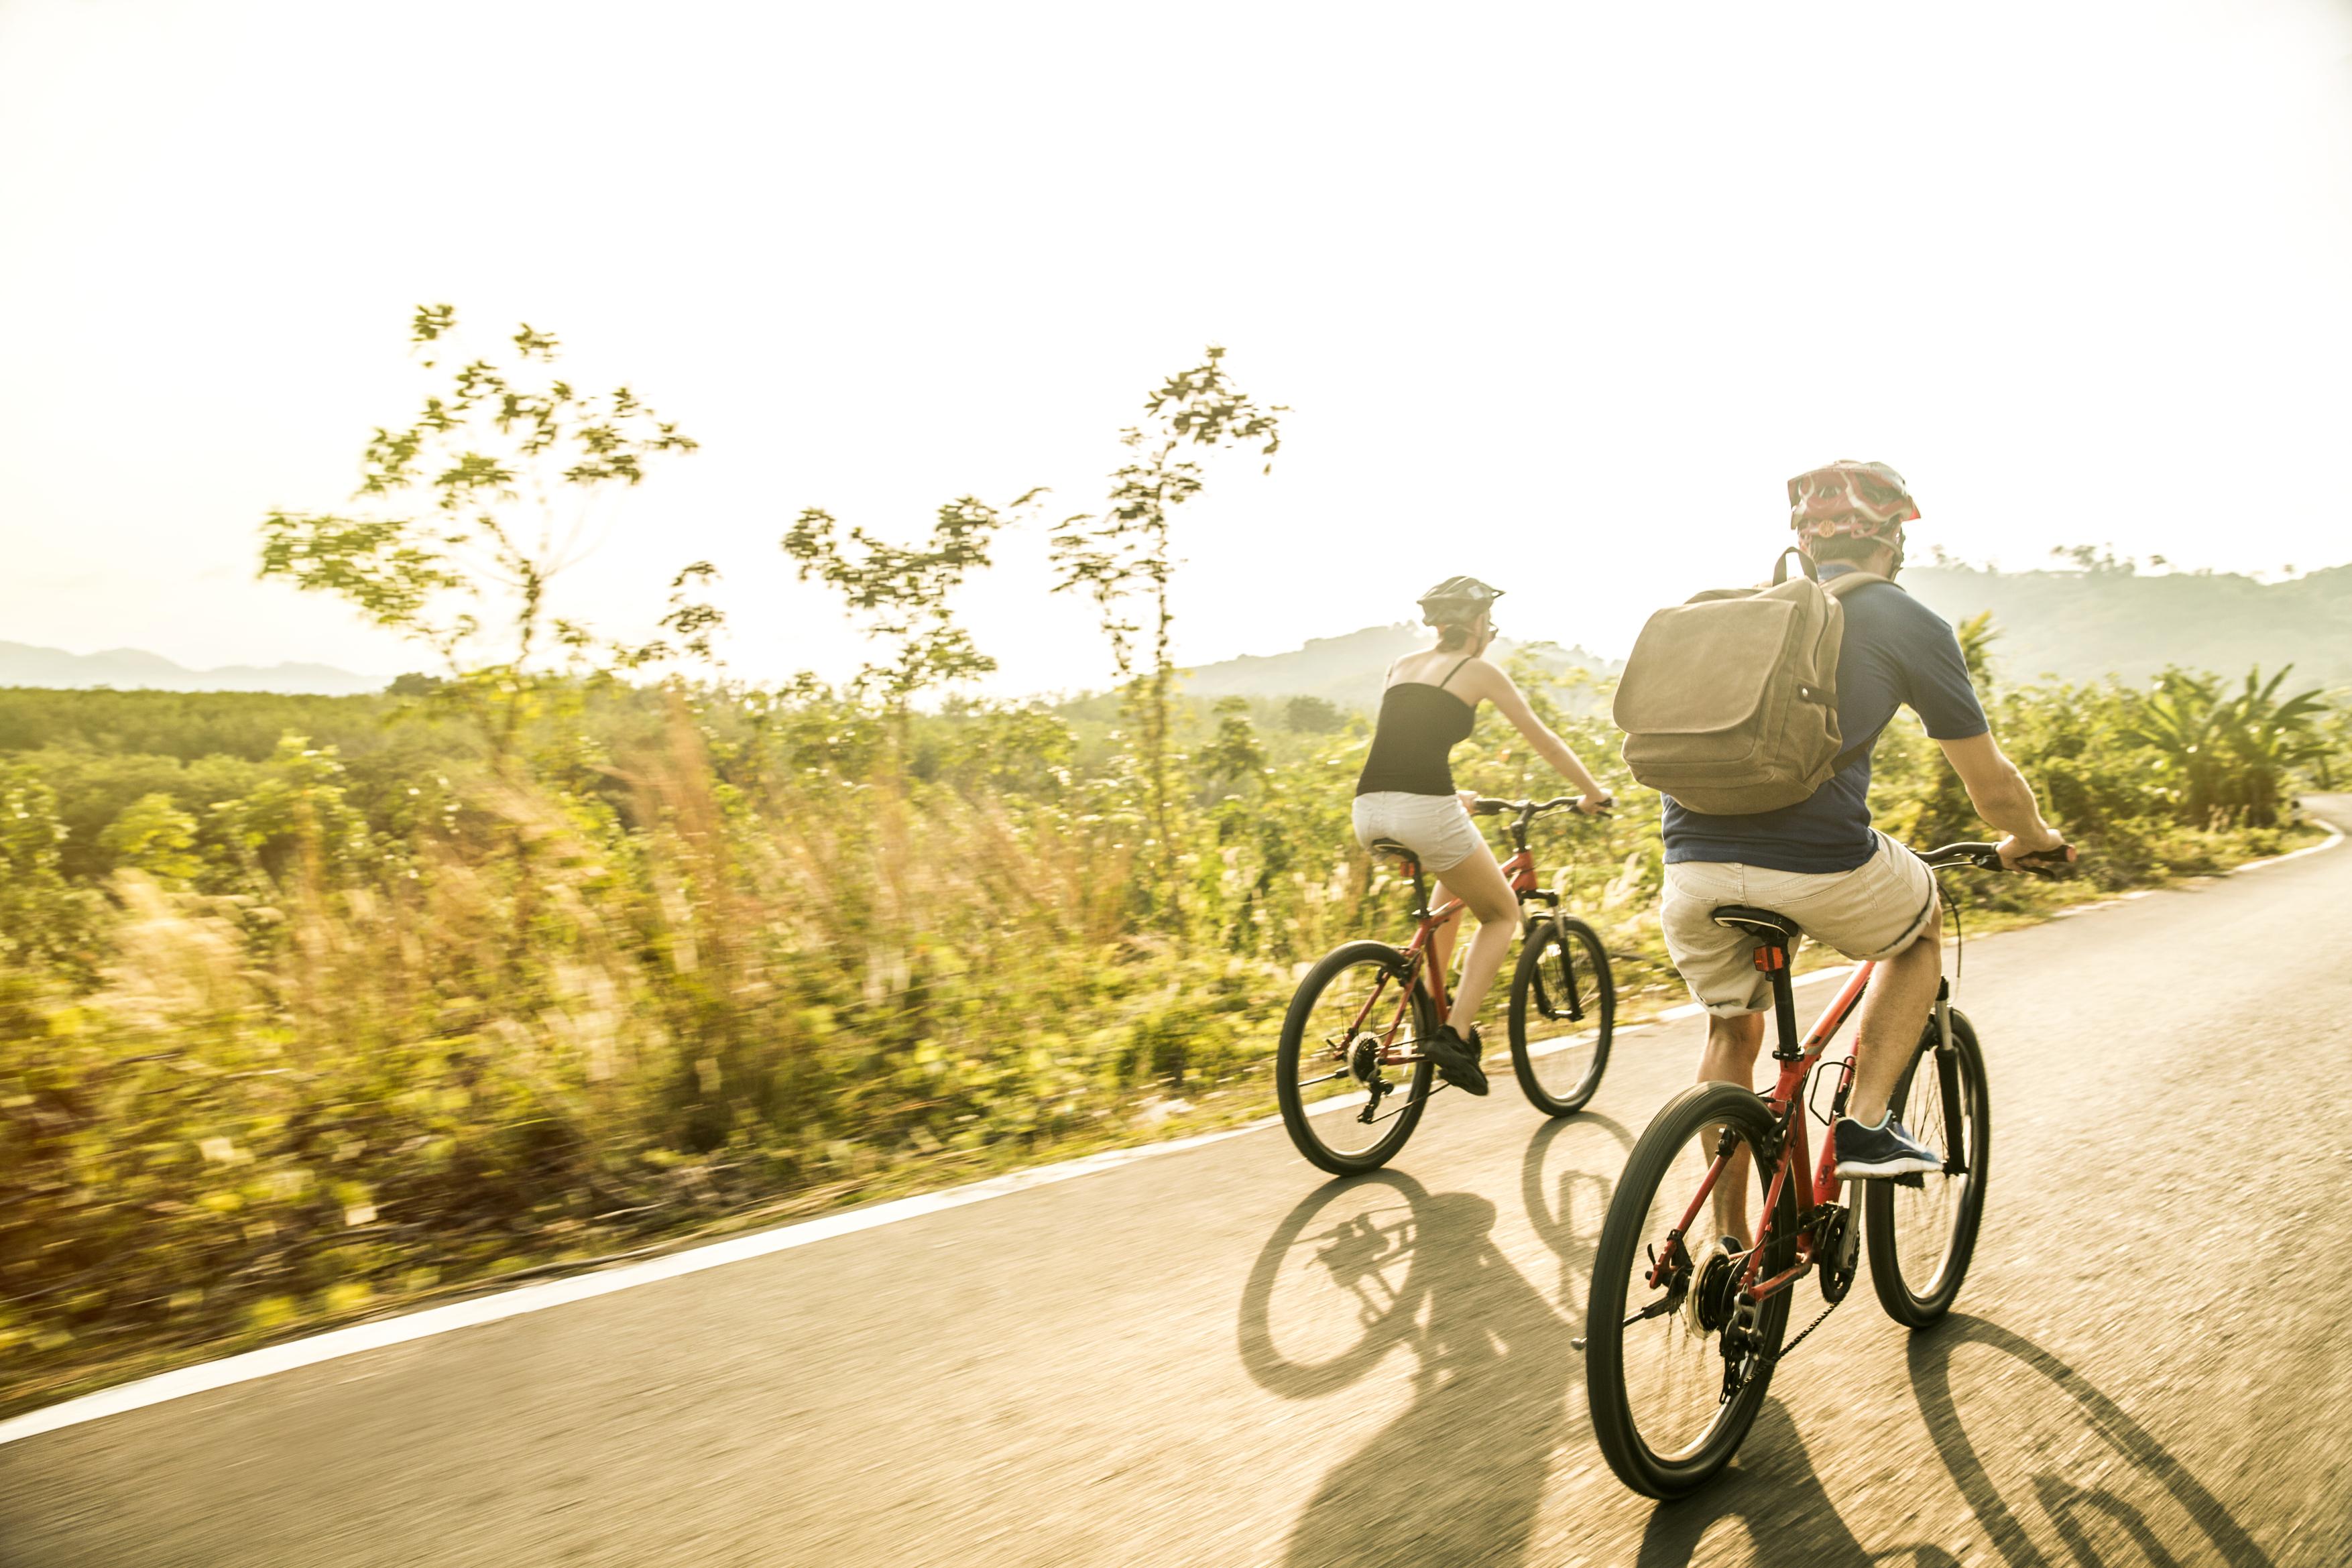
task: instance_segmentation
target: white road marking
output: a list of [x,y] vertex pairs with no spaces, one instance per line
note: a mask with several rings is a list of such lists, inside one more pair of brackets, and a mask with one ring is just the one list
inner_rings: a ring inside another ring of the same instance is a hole
[[1244,1126],[1101,1153],[718,1241],[629,1265],[533,1285],[322,1333],[176,1370],[27,1413],[0,1424],[0,1445],[321,1363],[651,1284],[1111,1169],[1145,1159],[1236,1138],[1269,1124],[1263,1120]]
[[[0,1445],[320,1364],[677,1278],[1116,1168],[1139,1161],[1226,1141],[1279,1124],[1278,1115],[1223,1130],[1096,1154],[691,1248],[641,1262],[512,1290],[326,1333],[176,1370],[36,1410],[0,1423]],[[2346,836],[2332,828],[2326,841],[2302,850],[2232,868],[2233,874],[2335,849]],[[1853,966],[1811,971],[1792,982],[1803,986],[1846,977]],[[1658,1014],[1654,1023],[1697,1016],[1704,1008],[1690,1003]],[[1361,1102],[1358,1095],[1317,1103],[1315,1115]],[[2112,904],[2147,894],[2143,890],[2105,902]],[[1619,1033],[1636,1032],[1649,1024],[1632,1024]],[[2065,915],[2105,905],[2084,905]]]

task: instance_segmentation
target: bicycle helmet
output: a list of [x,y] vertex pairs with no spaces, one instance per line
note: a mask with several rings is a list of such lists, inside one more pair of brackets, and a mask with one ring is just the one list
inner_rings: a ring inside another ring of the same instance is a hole
[[1808,549],[1819,538],[1840,536],[1899,541],[1904,524],[1921,516],[1902,476],[1886,464],[1843,459],[1800,475],[1787,481],[1791,527],[1798,534],[1800,548]]
[[1457,575],[1444,580],[1420,597],[1418,601],[1424,623],[1434,626],[1453,624],[1466,625],[1486,611],[1504,592],[1473,577]]

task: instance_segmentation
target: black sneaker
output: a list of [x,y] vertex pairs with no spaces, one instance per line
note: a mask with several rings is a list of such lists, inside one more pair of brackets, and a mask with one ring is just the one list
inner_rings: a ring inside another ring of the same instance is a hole
[[1488,1082],[1481,1062],[1484,1046],[1475,1025],[1466,1040],[1448,1024],[1422,1044],[1423,1052],[1432,1059],[1444,1080],[1476,1096],[1489,1093]]
[[1942,1158],[1912,1137],[1891,1113],[1878,1127],[1866,1127],[1849,1116],[1838,1120],[1835,1134],[1836,1162],[1834,1175],[1839,1179],[1898,1177],[1940,1173],[1945,1166]]

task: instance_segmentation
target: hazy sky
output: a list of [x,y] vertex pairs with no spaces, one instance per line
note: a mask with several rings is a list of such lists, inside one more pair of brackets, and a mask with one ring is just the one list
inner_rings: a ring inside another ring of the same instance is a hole
[[[2020,567],[2085,540],[2236,570],[2352,559],[2352,6],[2337,0],[1945,5],[349,5],[0,0],[0,639],[89,650],[132,644],[196,665],[311,658],[384,673],[421,664],[336,604],[253,581],[256,524],[269,507],[328,509],[348,494],[367,432],[408,415],[424,384],[404,354],[410,306],[446,299],[482,329],[524,320],[562,333],[583,381],[625,379],[705,444],[631,497],[605,549],[563,587],[567,608],[622,631],[657,612],[669,570],[705,556],[726,571],[732,667],[749,676],[848,667],[857,646],[828,601],[793,581],[775,541],[803,506],[910,538],[947,497],[1054,486],[1056,514],[1096,499],[1144,390],[1217,340],[1246,389],[1294,409],[1273,476],[1233,463],[1182,517],[1180,653],[1203,661],[1404,617],[1427,582],[1465,570],[1506,586],[1505,628],[1620,651],[1654,605],[1760,572],[1783,540],[1785,476],[1842,455],[1893,462],[1926,510],[1914,539]],[[1099,682],[1106,662],[1082,602],[1047,598],[1041,539],[1013,542],[963,603],[1008,692]]]

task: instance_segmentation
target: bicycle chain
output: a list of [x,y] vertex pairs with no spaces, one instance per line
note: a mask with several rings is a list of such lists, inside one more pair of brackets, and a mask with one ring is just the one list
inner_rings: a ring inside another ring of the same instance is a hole
[[1842,1296],[1839,1301],[1830,1302],[1822,1313],[1810,1323],[1792,1340],[1787,1342],[1768,1358],[1768,1364],[1774,1365],[1794,1352],[1796,1348],[1820,1326],[1843,1301]]

